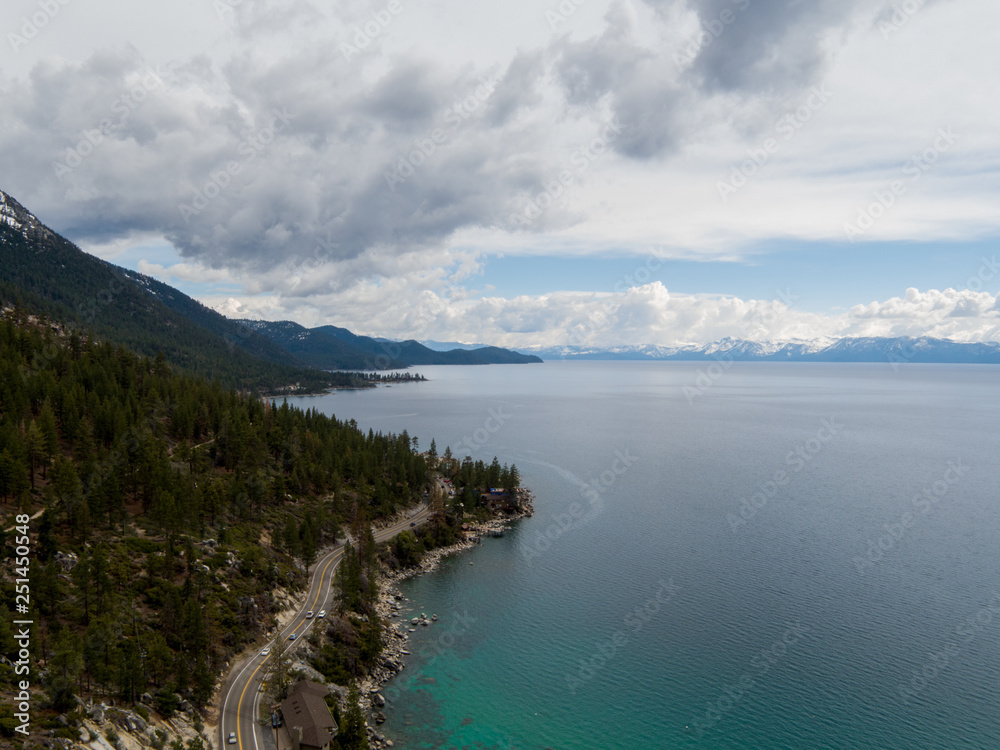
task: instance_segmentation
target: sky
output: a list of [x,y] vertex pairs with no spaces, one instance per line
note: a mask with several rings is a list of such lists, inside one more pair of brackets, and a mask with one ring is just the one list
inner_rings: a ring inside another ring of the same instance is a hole
[[110,0],[6,0],[0,43],[0,187],[86,251],[171,284],[231,317],[334,324],[368,335],[524,347],[704,344],[727,336],[772,341],[863,336],[930,335],[964,341],[1000,340],[1000,109],[995,103],[1000,4],[986,0],[512,0],[472,3],[449,0],[197,0],[124,4]]

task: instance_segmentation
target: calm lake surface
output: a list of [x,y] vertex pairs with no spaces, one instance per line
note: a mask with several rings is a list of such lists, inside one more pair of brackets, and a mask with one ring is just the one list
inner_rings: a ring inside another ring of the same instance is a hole
[[718,372],[708,387],[694,391],[707,363],[555,362],[542,365],[414,368],[431,382],[289,400],[386,433],[407,430],[426,449],[434,437],[439,451],[516,463],[536,499],[536,514],[500,538],[448,560],[439,572],[404,583],[407,613],[437,613],[440,621],[411,635],[408,666],[387,694],[389,719],[381,730],[403,748],[543,748],[992,749],[1000,749],[1000,463],[996,436],[1000,417],[1000,369],[988,366],[919,366],[744,363]]

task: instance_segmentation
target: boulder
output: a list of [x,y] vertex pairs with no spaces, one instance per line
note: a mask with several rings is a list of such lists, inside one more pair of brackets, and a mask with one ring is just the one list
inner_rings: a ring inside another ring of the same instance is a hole
[[147,722],[139,715],[129,712],[128,717],[129,721],[132,726],[132,731],[146,732],[147,726]]

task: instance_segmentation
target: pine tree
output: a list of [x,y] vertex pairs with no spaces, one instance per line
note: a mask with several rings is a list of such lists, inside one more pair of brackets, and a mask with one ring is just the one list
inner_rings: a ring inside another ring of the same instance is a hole
[[38,420],[38,428],[40,436],[43,459],[42,466],[42,474],[44,479],[46,474],[46,468],[56,456],[59,450],[59,436],[54,413],[50,401],[46,400],[43,404]]
[[24,442],[27,455],[29,462],[29,471],[31,490],[35,490],[35,475],[37,469],[44,459],[45,453],[43,438],[36,422],[33,419],[28,425],[25,431]]
[[510,470],[509,484],[507,489],[512,492],[520,488],[520,484],[521,478],[518,470],[515,464],[511,463]]
[[361,710],[359,702],[359,694],[356,684],[352,681],[349,688],[346,710],[342,714],[339,734],[337,740],[343,750],[369,750],[369,746],[364,716]]

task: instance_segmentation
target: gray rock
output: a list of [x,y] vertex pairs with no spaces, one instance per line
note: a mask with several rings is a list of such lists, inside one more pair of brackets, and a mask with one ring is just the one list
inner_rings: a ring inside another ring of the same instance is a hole
[[133,713],[129,713],[129,720],[133,727],[132,731],[146,732],[147,727],[147,723],[142,717]]

